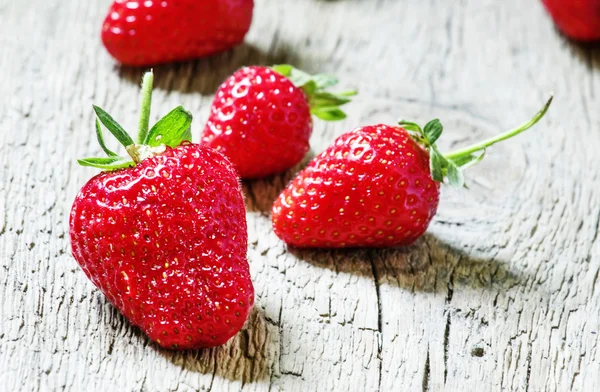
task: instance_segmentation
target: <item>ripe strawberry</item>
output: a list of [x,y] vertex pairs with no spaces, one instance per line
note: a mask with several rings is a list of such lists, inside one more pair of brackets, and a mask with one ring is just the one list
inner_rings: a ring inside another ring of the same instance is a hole
[[572,39],[580,41],[593,41],[600,40],[600,0],[543,0],[544,5],[552,17],[559,29],[567,36]]
[[186,60],[205,56],[229,49],[241,43],[249,29],[251,24],[254,4],[254,0],[116,0],[112,5],[105,19],[102,29],[102,40],[109,53],[123,64],[137,66]]
[[401,122],[399,126],[377,125],[358,128],[337,138],[334,143],[318,156],[291,182],[274,203],[272,221],[276,235],[290,245],[300,247],[317,247],[334,248],[366,246],[371,247],[388,247],[410,245],[425,232],[437,209],[439,198],[439,184],[447,177],[451,185],[464,186],[462,170],[482,160],[486,147],[525,131],[542,118],[551,103],[551,98],[541,111],[529,122],[515,129],[483,142],[444,156],[440,153],[435,144],[443,129],[439,120],[430,121],[423,129],[415,123]]
[[224,343],[241,329],[255,300],[247,259],[247,230],[243,197],[234,168],[224,156],[212,149],[189,142],[191,117],[182,107],[174,109],[147,132],[152,75],[145,76],[140,139],[144,142],[136,145],[126,132],[102,109],[95,108],[100,120],[126,148],[132,159],[118,157],[104,145],[99,123],[97,127],[98,141],[110,157],[79,160],[80,164],[109,170],[94,177],[81,189],[74,202],[70,217],[70,233],[73,256],[91,280],[132,324],[139,326],[153,341],[166,348],[191,349],[216,346]]
[[203,143],[220,151],[230,158],[242,178],[250,179],[263,177],[283,172],[300,162],[309,149],[309,139],[312,133],[312,114],[326,121],[341,120],[347,116],[338,107],[349,102],[348,96],[355,95],[354,91],[337,94],[327,93],[325,89],[338,83],[332,76],[322,75],[311,76],[288,65],[280,65],[272,68],[256,66],[242,68],[226,80],[220,87],[216,94],[207,124],[201,136]]

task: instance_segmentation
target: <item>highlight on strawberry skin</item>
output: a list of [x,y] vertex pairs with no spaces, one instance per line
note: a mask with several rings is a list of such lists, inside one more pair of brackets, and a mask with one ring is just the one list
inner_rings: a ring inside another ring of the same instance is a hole
[[[224,344],[242,328],[254,303],[254,291],[247,259],[247,227],[244,201],[236,171],[226,157],[211,148],[191,143],[191,114],[181,106],[174,109],[153,126],[149,127],[152,81],[152,72],[144,76],[139,132],[136,141],[108,113],[97,107],[96,137],[106,156],[78,160],[81,165],[104,170],[89,180],[78,193],[71,209],[69,231],[73,256],[87,276],[131,323],[141,328],[148,337],[162,347],[173,349],[198,349]],[[102,134],[103,125],[123,146],[128,155],[121,157],[107,147]]]
[[486,149],[497,143],[510,138],[532,127],[544,116],[552,101],[551,97],[541,110],[529,121],[513,129],[479,143],[445,154],[441,153],[436,144],[444,129],[439,119],[432,120],[423,127],[413,122],[402,121],[396,126],[381,124],[357,128],[340,136],[308,165],[283,191],[275,201],[272,210],[272,223],[275,234],[289,245],[297,247],[322,248],[367,247],[390,247],[411,245],[425,232],[437,211],[440,194],[440,185],[445,182],[452,186],[465,187],[464,170],[478,163],[484,158]]

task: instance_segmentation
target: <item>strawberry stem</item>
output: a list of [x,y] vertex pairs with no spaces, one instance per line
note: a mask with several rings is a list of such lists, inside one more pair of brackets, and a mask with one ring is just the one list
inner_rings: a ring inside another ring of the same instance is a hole
[[551,96],[542,109],[529,121],[515,128],[483,141],[450,153],[444,155],[445,158],[449,160],[454,160],[485,149],[497,143],[515,136],[527,130],[536,124],[547,112],[553,100],[553,96]]
[[142,87],[140,115],[139,125],[138,140],[138,144],[143,144],[146,139],[148,133],[149,127],[149,121],[151,109],[152,93],[154,75],[152,69],[143,75]]
[[529,121],[513,129],[481,142],[444,155],[439,152],[436,143],[443,131],[443,127],[439,120],[435,119],[426,124],[424,128],[413,122],[402,120],[398,124],[405,129],[417,143],[421,144],[429,152],[430,160],[430,169],[432,179],[439,182],[444,182],[445,177],[448,180],[449,184],[456,187],[460,187],[464,186],[465,182],[463,170],[476,164],[484,158],[486,149],[488,147],[499,142],[510,138],[525,131],[535,125],[546,113],[553,100],[553,96],[551,96],[542,109]]
[[[149,121],[152,96],[153,74],[152,70],[144,74],[142,85],[141,112],[139,124],[138,144],[134,141],[121,125],[102,109],[94,105],[94,110],[98,118],[96,122],[96,136],[101,147],[108,156],[107,158],[88,158],[77,160],[81,165],[94,167],[109,171],[132,167],[144,160],[164,153],[168,147],[175,148],[185,141],[191,141],[191,133],[192,115],[180,105],[160,120],[149,130]],[[125,148],[131,159],[119,156],[106,147],[98,119]]]

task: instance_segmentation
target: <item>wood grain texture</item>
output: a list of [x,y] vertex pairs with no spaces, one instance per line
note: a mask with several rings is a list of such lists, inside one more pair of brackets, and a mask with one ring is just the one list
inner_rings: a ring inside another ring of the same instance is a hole
[[205,121],[213,92],[224,77],[243,64],[288,62],[306,70],[335,72],[347,87],[357,87],[361,93],[346,122],[316,125],[312,140],[313,152],[319,152],[338,135],[354,126],[409,118],[422,123],[437,116],[445,123],[444,149],[491,135],[530,117],[554,89],[557,98],[549,114],[535,130],[490,150],[485,162],[468,172],[470,191],[443,190],[439,212],[427,234],[411,248],[391,250],[297,251],[287,249],[270,230],[269,205],[294,173],[244,184],[248,206],[251,270],[256,289],[256,307],[245,329],[223,348],[178,354],[158,349],[124,319],[86,279],[69,253],[67,216],[76,192],[95,171],[76,166],[75,158],[101,152],[94,139],[92,103],[99,104],[131,128],[135,126],[140,69],[118,68],[99,43],[99,27],[110,1],[46,0],[0,0],[0,133],[0,390],[13,391],[196,391],[416,391],[587,391],[600,389],[600,235],[600,50],[573,45],[557,34],[538,1],[513,0],[338,0],[257,0],[255,22],[244,46],[209,59],[155,68],[157,83],[154,102],[154,118],[181,103],[194,113],[195,138]]

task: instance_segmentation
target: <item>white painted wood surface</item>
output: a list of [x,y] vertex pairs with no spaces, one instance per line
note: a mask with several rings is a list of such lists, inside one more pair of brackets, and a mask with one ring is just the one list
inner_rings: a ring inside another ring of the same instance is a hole
[[67,216],[75,193],[96,170],[78,167],[75,158],[101,152],[94,139],[92,102],[104,107],[129,127],[135,127],[140,69],[119,68],[100,46],[99,29],[110,0],[0,0],[0,278],[0,391],[66,390],[73,391],[318,391],[591,391],[600,389],[600,280],[600,49],[576,47],[557,34],[539,1],[507,0],[320,0],[258,0],[254,23],[245,45],[214,58],[156,68],[155,117],[182,103],[196,114],[194,125],[196,139],[205,120],[214,90],[224,77],[243,64],[288,62],[307,70],[337,73],[346,87],[357,87],[361,94],[346,122],[333,124],[316,123],[312,151],[319,152],[340,133],[359,125],[408,118],[423,122],[438,116],[445,124],[444,148],[463,144],[516,125],[537,111],[552,89],[557,93],[555,103],[546,119],[532,131],[489,151],[486,161],[469,172],[470,191],[443,190],[439,212],[426,236],[411,248],[382,251],[289,251],[272,233],[268,214],[272,200],[293,174],[245,184],[249,207],[250,263],[256,290],[256,308],[246,328],[224,348],[182,353],[159,350],[125,320],[86,279],[69,253]]

